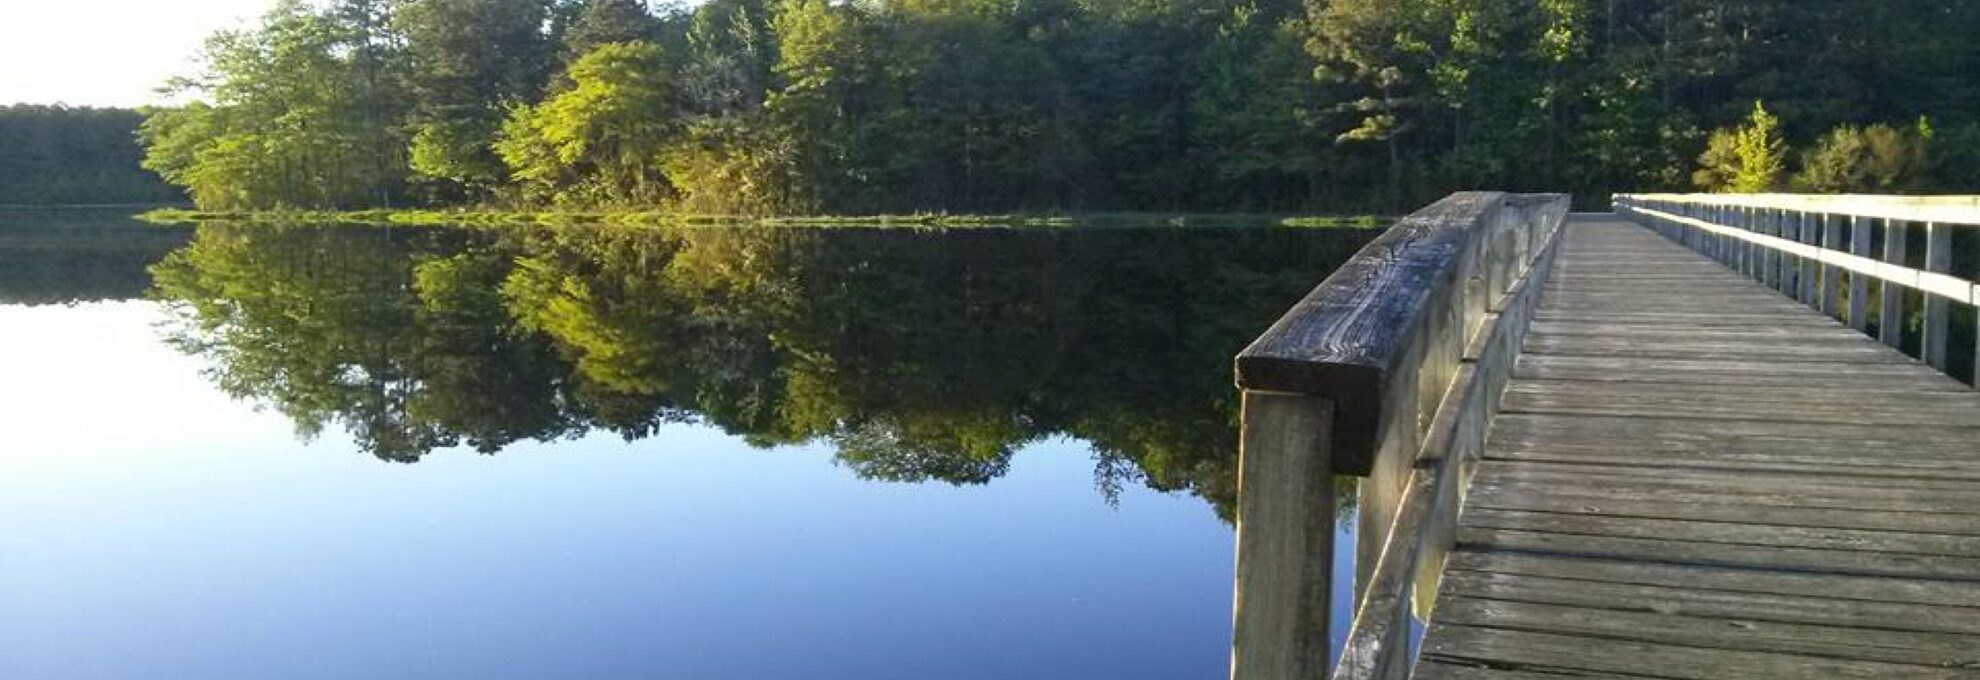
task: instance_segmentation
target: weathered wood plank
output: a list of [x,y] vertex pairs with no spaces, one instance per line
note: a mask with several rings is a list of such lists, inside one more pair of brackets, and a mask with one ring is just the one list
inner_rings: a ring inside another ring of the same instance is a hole
[[[1511,574],[1453,569],[1446,574],[1443,601],[1460,598],[1653,613],[1709,619],[1727,619],[1962,636],[1969,637],[1980,616],[1973,608],[1904,601],[1835,598],[1817,594],[1785,594],[1737,589],[1710,588],[1671,583],[1645,584],[1576,578],[1572,575]],[[1673,564],[1664,575],[1719,573],[1723,575],[1740,574],[1741,570]],[[1589,565],[1638,566],[1626,561],[1559,557],[1563,562]],[[1880,593],[1876,582],[1902,580],[1858,576],[1853,578]]]
[[1602,516],[1479,508],[1466,513],[1466,526],[1490,529],[1758,546],[1770,546],[1962,557],[1980,556],[1980,536],[1825,528],[1794,527],[1764,524]]
[[1458,367],[1464,343],[1502,290],[1486,289],[1510,284],[1509,267],[1527,268],[1529,262],[1511,262],[1521,237],[1511,232],[1539,230],[1551,235],[1567,209],[1563,195],[1518,196],[1495,192],[1459,192],[1404,218],[1343,264],[1236,357],[1237,383],[1243,389],[1299,394],[1328,399],[1336,405],[1333,449],[1336,472],[1364,477],[1373,473],[1379,449],[1414,451],[1413,443]]
[[[1796,572],[1758,572],[1752,570],[1649,562],[1641,563],[1524,553],[1464,551],[1453,553],[1447,561],[1448,573],[1475,572],[1502,575],[1507,585],[1531,578],[1653,587],[1682,591],[1785,596],[1782,602],[1800,602],[1800,608],[1833,616],[1844,613],[1859,603],[1877,603],[1923,605],[1922,609],[1892,609],[1897,626],[1881,626],[1890,629],[1974,633],[1975,620],[1958,621],[1958,617],[1971,617],[1980,603],[1980,591],[1969,583]],[[1572,600],[1519,598],[1500,592],[1501,599],[1574,604]],[[1544,595],[1556,584],[1551,581],[1536,581],[1531,589]],[[1839,623],[1833,619],[1770,619],[1814,623]],[[1639,591],[1653,600],[1670,593],[1664,590]]]
[[[1980,427],[1974,416],[1980,413],[1980,393],[1965,391],[1918,392],[1902,390],[1867,390],[1858,392],[1812,386],[1799,389],[1769,386],[1719,385],[1704,391],[1694,386],[1563,380],[1524,380],[1510,387],[1508,397],[1532,398],[1521,411],[1541,411],[1540,403],[1565,403],[1567,408],[1636,408],[1628,415],[1655,416],[1676,413],[1682,415],[1706,408],[1714,413],[1695,417],[1736,416],[1748,420],[1766,420],[1830,422],[1840,420],[1872,425],[1888,421],[1863,419],[1869,417],[1892,418],[1905,423],[1941,425],[1952,427]],[[1776,405],[1792,407],[1800,413],[1786,413],[1775,419]],[[1724,408],[1734,405],[1746,406],[1736,412]],[[1837,418],[1821,418],[1824,413]]]
[[1902,664],[1818,658],[1798,655],[1713,649],[1453,625],[1441,627],[1441,635],[1429,638],[1422,653],[1427,659],[1456,663],[1480,663],[1495,666],[1569,674],[1589,672],[1618,672],[1640,677],[1673,678],[1692,680],[1723,680],[1727,678],[1811,678],[1905,680],[1973,680],[1974,671]]
[[1645,562],[1661,562],[1746,568],[1948,580],[1980,581],[1980,559],[1944,556],[1918,556],[1901,554],[1798,548],[1606,536],[1592,536],[1485,528],[1467,525],[1459,529],[1458,540],[1461,549],[1505,550]]
[[[1506,412],[1633,416],[1711,420],[1747,420],[1786,423],[1823,423],[1845,420],[1862,425],[1966,427],[1980,428],[1972,404],[1949,401],[1965,394],[1931,393],[1924,395],[1897,393],[1883,395],[1887,401],[1866,398],[1854,402],[1843,398],[1798,398],[1788,392],[1737,394],[1738,390],[1776,389],[1723,386],[1686,395],[1648,389],[1634,390],[1616,389],[1613,385],[1564,381],[1522,381],[1511,386],[1502,404]],[[1949,402],[1936,403],[1918,397],[1945,396]]]
[[1668,384],[1699,386],[1719,385],[1761,387],[1785,387],[1850,390],[1854,393],[1899,392],[1915,393],[1930,392],[1971,393],[1971,389],[1950,377],[1918,366],[1899,363],[1863,363],[1839,364],[1817,361],[1791,362],[1771,362],[1645,357],[1614,358],[1590,355],[1550,354],[1530,354],[1523,356],[1515,370],[1515,379]]
[[[1420,663],[1411,677],[1415,680],[1562,680],[1563,676],[1555,673],[1537,673],[1498,668],[1452,664],[1429,660],[1425,660]],[[1584,672],[1572,676],[1578,678],[1613,678],[1642,677],[1602,673]]]
[[1764,621],[1741,618],[1706,617],[1656,611],[1633,611],[1613,604],[1572,606],[1454,596],[1438,604],[1438,620],[1444,624],[1566,634],[1603,639],[1625,639],[1688,647],[1786,653],[1817,657],[1950,667],[1976,660],[1976,649],[1980,649],[1980,636]]
[[1591,439],[1611,445],[1627,443],[1655,450],[1681,450],[1699,452],[1785,440],[1789,445],[1819,451],[1831,448],[1827,442],[1899,459],[1895,452],[1949,451],[1971,461],[1975,434],[1967,427],[1930,427],[1892,428],[1843,422],[1786,424],[1761,421],[1730,421],[1702,423],[1695,419],[1561,414],[1506,414],[1496,420],[1495,433],[1527,431],[1540,437]]

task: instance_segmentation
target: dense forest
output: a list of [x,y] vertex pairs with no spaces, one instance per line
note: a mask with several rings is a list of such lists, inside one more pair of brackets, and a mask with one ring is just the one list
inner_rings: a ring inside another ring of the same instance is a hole
[[427,205],[634,207],[734,213],[1070,210],[1398,210],[1460,187],[1567,190],[1591,200],[1617,190],[1939,191],[1980,188],[1979,0],[713,0],[691,7],[610,0],[283,0],[254,28],[217,34],[208,44],[205,70],[175,84],[199,103],[155,112],[143,125],[147,165],[209,209],[352,208]]
[[182,203],[185,195],[138,166],[142,152],[135,134],[145,114],[135,110],[19,104],[0,106],[0,205],[26,205],[132,203],[137,204]]

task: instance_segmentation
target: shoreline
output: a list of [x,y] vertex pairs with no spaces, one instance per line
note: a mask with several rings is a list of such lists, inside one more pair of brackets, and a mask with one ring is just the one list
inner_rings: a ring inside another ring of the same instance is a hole
[[656,211],[528,211],[385,209],[346,211],[205,211],[163,207],[136,214],[136,219],[157,224],[189,224],[220,221],[249,223],[449,226],[514,226],[569,225],[761,227],[988,228],[1148,227],[1243,228],[1268,227],[1307,228],[1376,228],[1389,222],[1374,215],[1328,216],[1251,213],[1193,213],[1131,212],[972,214],[928,213],[880,215],[753,216],[696,214]]

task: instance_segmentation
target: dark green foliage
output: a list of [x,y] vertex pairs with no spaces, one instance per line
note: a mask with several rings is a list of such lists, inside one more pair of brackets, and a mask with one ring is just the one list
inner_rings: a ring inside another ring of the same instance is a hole
[[135,135],[145,113],[127,109],[77,107],[20,104],[0,107],[0,205],[101,204],[155,204],[184,202],[183,194],[137,166],[142,152]]
[[[217,36],[210,51],[209,105],[157,113],[147,128],[153,167],[209,209],[374,207],[404,201],[767,214],[1047,210],[1404,211],[1457,188],[1571,191],[1592,207],[1616,190],[1775,189],[1795,173],[1796,150],[1836,127],[1932,117],[1955,140],[1980,123],[1980,57],[1968,34],[1980,21],[1980,1],[1439,0],[722,0],[656,9],[638,0],[331,0],[316,6],[289,0],[254,30]],[[1978,190],[1965,149],[1931,143],[1927,160],[1878,190]],[[1741,145],[1731,129],[1750,125],[1755,101],[1765,101],[1772,130]],[[1854,164],[1841,147],[1806,162]]]

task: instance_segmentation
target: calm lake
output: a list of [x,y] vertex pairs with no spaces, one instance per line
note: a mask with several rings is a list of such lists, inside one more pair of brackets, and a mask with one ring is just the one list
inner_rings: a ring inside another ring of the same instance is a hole
[[1196,679],[1223,677],[1228,667],[1236,434],[1230,357],[1376,232],[1355,229],[1177,228],[910,230],[791,228],[145,226],[114,212],[0,210],[0,679],[167,678]]

